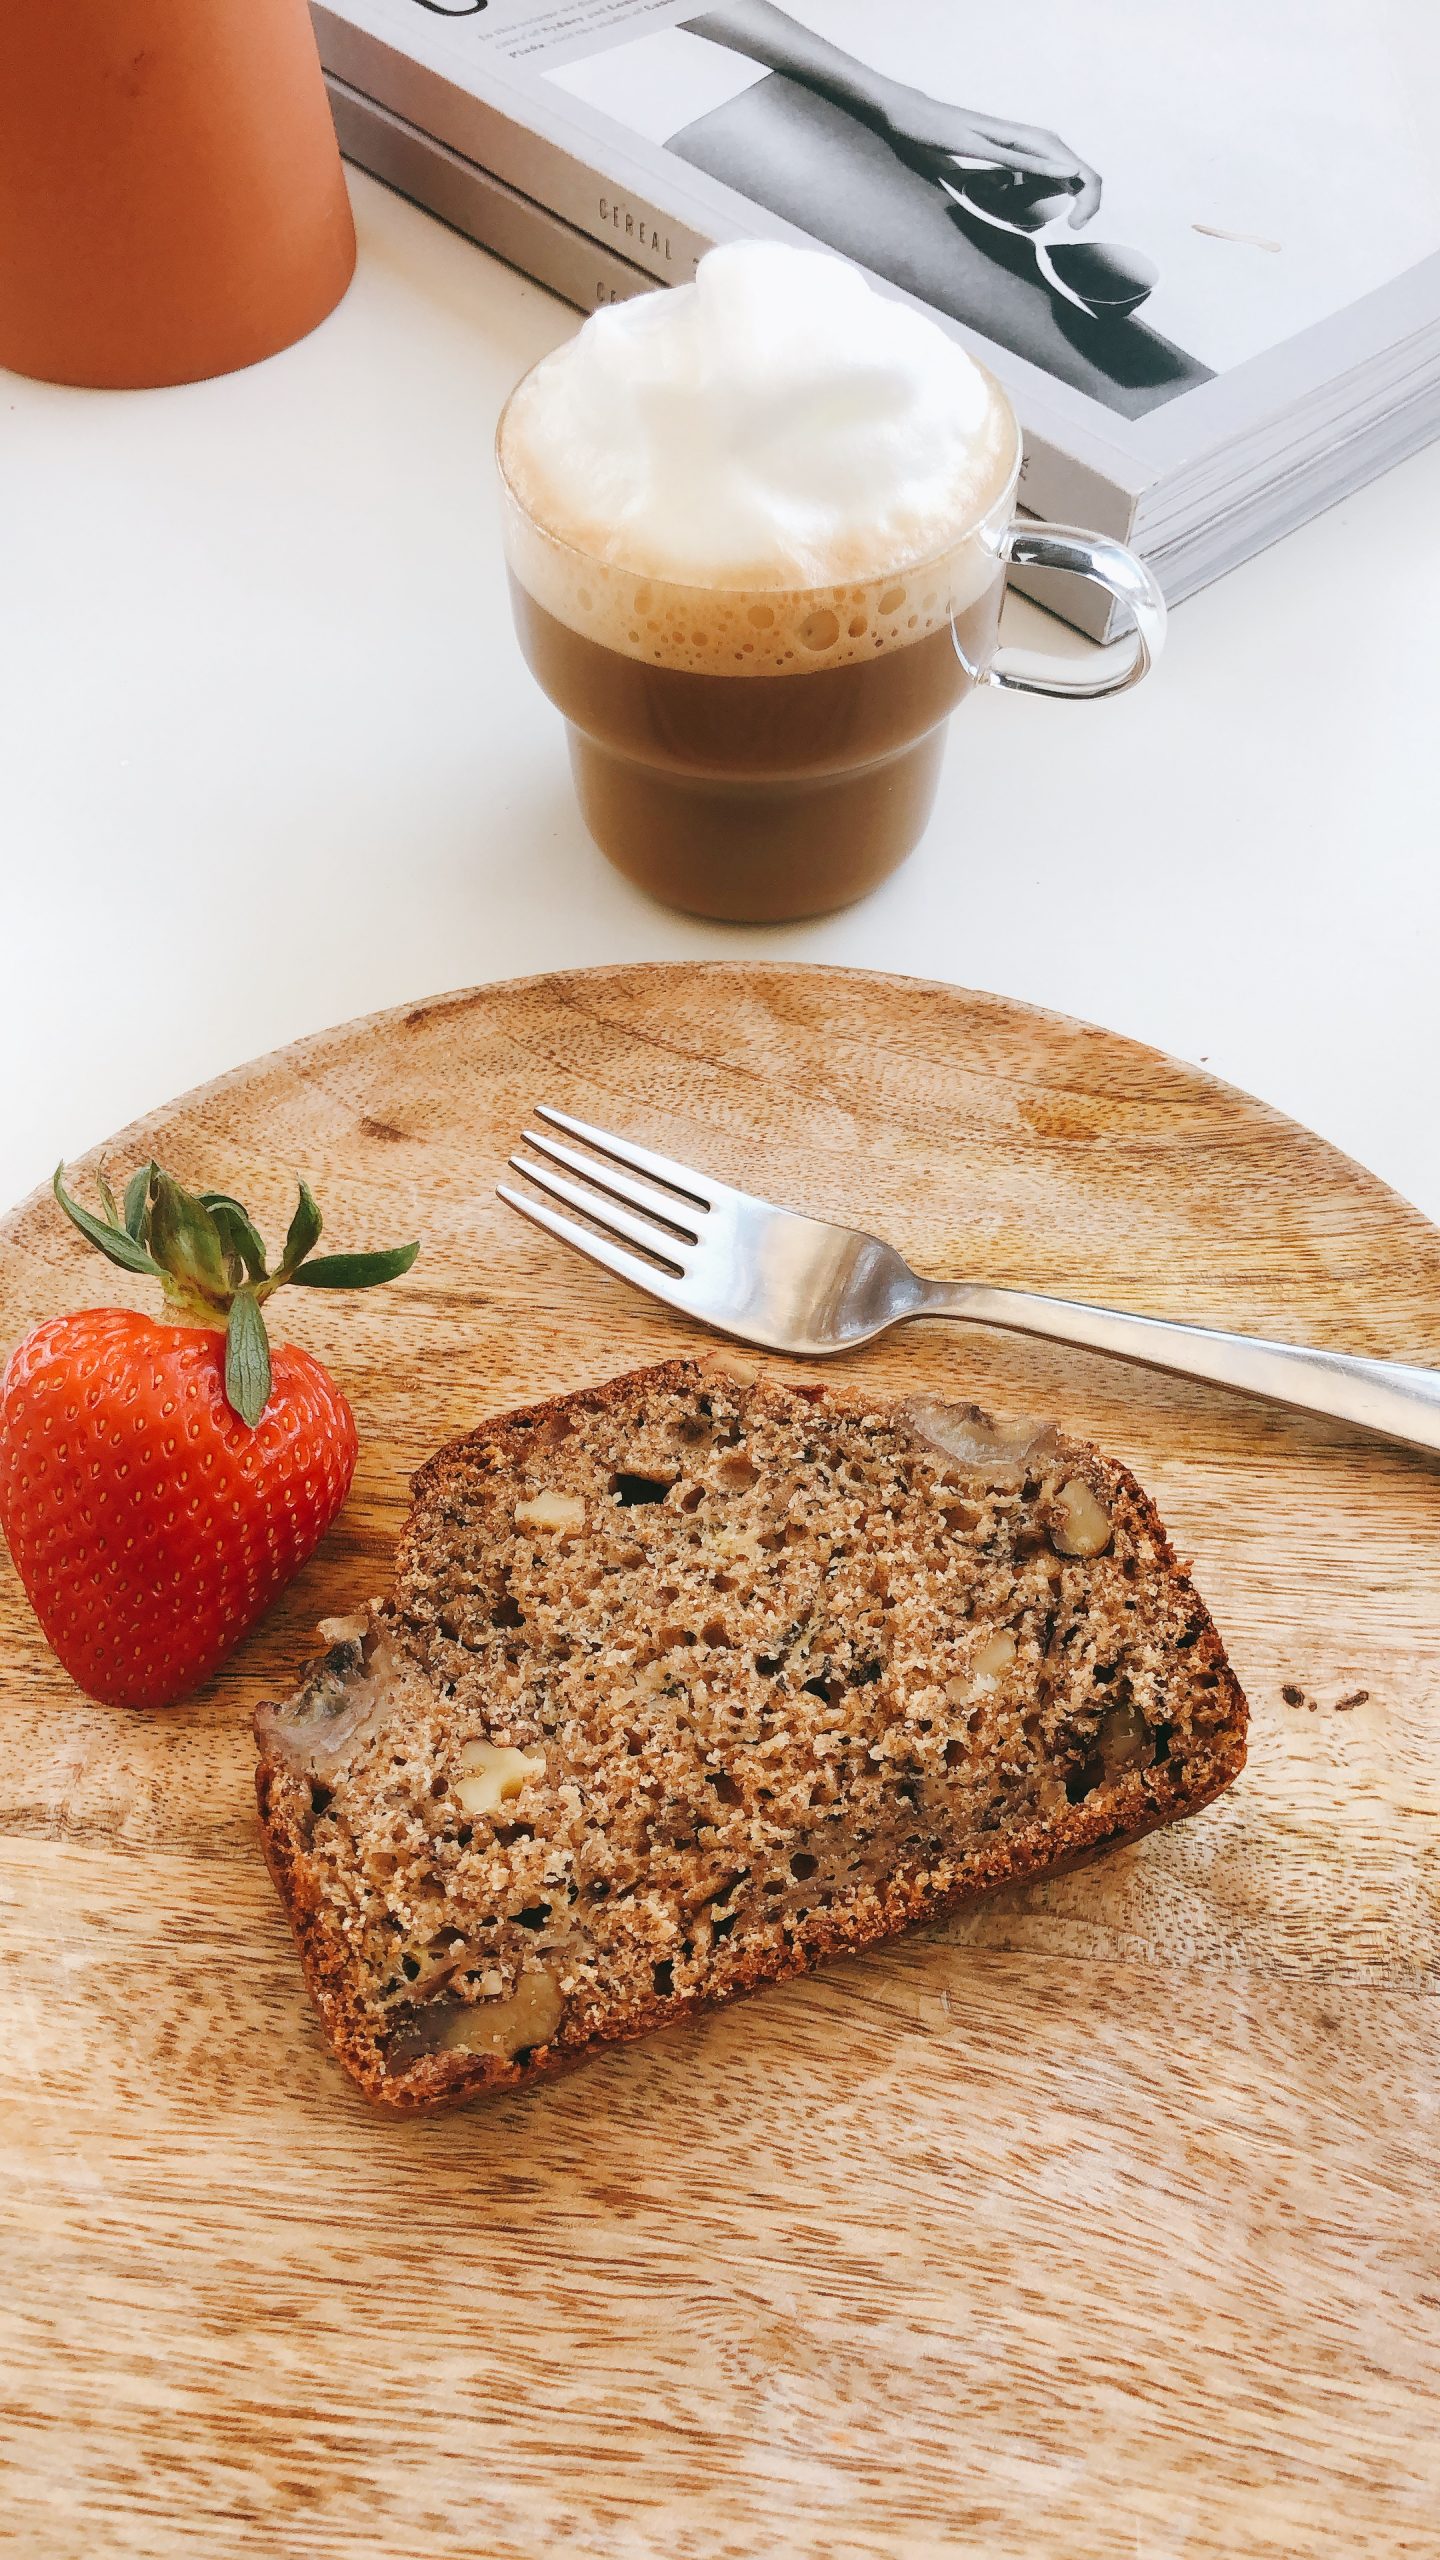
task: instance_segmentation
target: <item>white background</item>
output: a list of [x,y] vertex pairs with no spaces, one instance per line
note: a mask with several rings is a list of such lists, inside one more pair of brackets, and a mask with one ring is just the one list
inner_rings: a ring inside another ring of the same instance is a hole
[[[474,981],[594,962],[720,953],[850,962],[999,990],[1133,1033],[1268,1096],[1440,1214],[1434,731],[1440,684],[1440,447],[1181,607],[1158,675],[1114,704],[1047,704],[987,693],[959,714],[938,813],[922,849],[886,889],[847,916],[766,932],[702,925],[650,905],[600,862],[575,813],[557,721],[518,661],[503,597],[489,446],[501,400],[523,367],[575,326],[575,314],[353,172],[361,268],[347,301],[311,340],[251,373],[174,392],[95,396],[0,378],[0,845],[5,900],[0,1049],[0,1197],[13,1198],[150,1106],[277,1043],[356,1014]],[[1014,635],[1084,645],[1023,603],[1012,608]]]
[[[789,14],[872,66],[937,98],[1054,130],[1104,177],[1104,196],[1091,235],[1145,251],[1161,270],[1145,319],[1218,372],[1315,323],[1440,249],[1440,7],[1426,0],[1088,0],[1026,0],[1015,6],[954,0],[788,0]],[[667,139],[693,105],[683,62],[704,40],[663,31],[563,69],[561,84],[636,129]],[[1248,236],[1218,241],[1195,225]]]

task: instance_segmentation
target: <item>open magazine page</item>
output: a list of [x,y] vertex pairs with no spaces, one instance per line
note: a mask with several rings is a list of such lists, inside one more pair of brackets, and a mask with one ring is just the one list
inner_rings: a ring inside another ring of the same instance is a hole
[[1440,404],[1440,162],[1426,120],[1440,89],[1440,10],[1307,0],[1302,17],[1240,0],[1203,0],[1162,12],[1149,0],[1029,0],[1021,13],[947,0],[728,0],[702,10],[685,0],[313,0],[326,67],[660,280],[681,283],[709,242],[757,231],[829,245],[932,311],[1002,377],[1025,427],[1024,498],[1039,512],[1164,547],[1186,592],[1180,548],[1203,539],[1209,575],[1264,540],[1266,490],[1287,497],[1274,527],[1322,504],[1434,433]]
[[[1027,0],[1023,11],[986,9],[941,0],[794,0],[784,9],[737,0],[705,11],[644,12],[619,43],[613,13],[591,12],[591,51],[572,24],[545,70],[568,93],[876,266],[948,313],[1132,416],[1329,318],[1440,248],[1440,164],[1432,121],[1440,86],[1440,11],[1384,11],[1370,21],[1347,0],[1310,0],[1288,43],[1270,11],[1241,0],[1156,11],[1149,0]],[[1037,273],[1036,238],[1049,248],[1055,271]],[[1022,225],[1002,233],[985,213]]]
[[[1352,0],[1310,0],[1286,42],[1272,12],[1243,0],[1157,11],[1149,0],[1028,0],[1023,11],[984,9],[950,0],[727,1],[699,12],[677,0],[449,0],[446,23],[471,45],[868,266],[1006,351],[1122,417],[1138,418],[1346,309],[1440,249],[1440,154],[1434,149],[1433,105],[1440,92],[1440,10],[1355,11]],[[399,0],[418,15],[435,0]]]

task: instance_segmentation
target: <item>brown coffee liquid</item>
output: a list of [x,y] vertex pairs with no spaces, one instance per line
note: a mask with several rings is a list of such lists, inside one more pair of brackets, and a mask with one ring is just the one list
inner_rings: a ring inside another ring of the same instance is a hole
[[[516,628],[531,671],[568,722],[572,766],[583,815],[599,847],[624,875],[667,904],[721,920],[778,922],[843,907],[875,887],[912,851],[933,806],[948,715],[972,687],[947,625],[868,659],[797,673],[720,676],[649,664],[582,636],[541,607],[511,573]],[[983,665],[993,649],[1001,592],[999,581],[956,618],[955,629],[968,664]]]

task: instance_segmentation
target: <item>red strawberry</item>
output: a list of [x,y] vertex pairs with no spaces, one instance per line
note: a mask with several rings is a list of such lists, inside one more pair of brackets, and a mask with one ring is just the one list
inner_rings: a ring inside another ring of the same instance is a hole
[[16,1348],[0,1385],[0,1524],[46,1638],[79,1686],[104,1703],[162,1706],[205,1682],[307,1558],[343,1504],[354,1470],[358,1441],[350,1405],[318,1360],[290,1345],[270,1353],[260,1305],[280,1285],[371,1287],[408,1269],[419,1247],[309,1259],[322,1228],[319,1213],[305,1184],[279,1266],[268,1274],[264,1247],[244,1210],[224,1194],[189,1195],[151,1164],[127,1186],[124,1220],[103,1180],[104,1220],[76,1206],[55,1176],[56,1199],[111,1261],[158,1277],[181,1323],[111,1309],[89,1310],[43,1322]]

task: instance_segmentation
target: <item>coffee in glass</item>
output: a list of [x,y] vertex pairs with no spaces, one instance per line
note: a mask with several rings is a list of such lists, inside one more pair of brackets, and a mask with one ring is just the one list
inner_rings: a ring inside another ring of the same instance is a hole
[[1018,427],[998,384],[930,320],[872,289],[843,261],[770,243],[739,243],[703,259],[695,283],[606,309],[525,378],[507,406],[498,435],[506,553],[517,629],[530,669],[566,719],[581,810],[600,848],[625,875],[667,903],[720,919],[781,920],[841,907],[873,888],[913,849],[933,805],[949,712],[993,669],[1019,454]]

